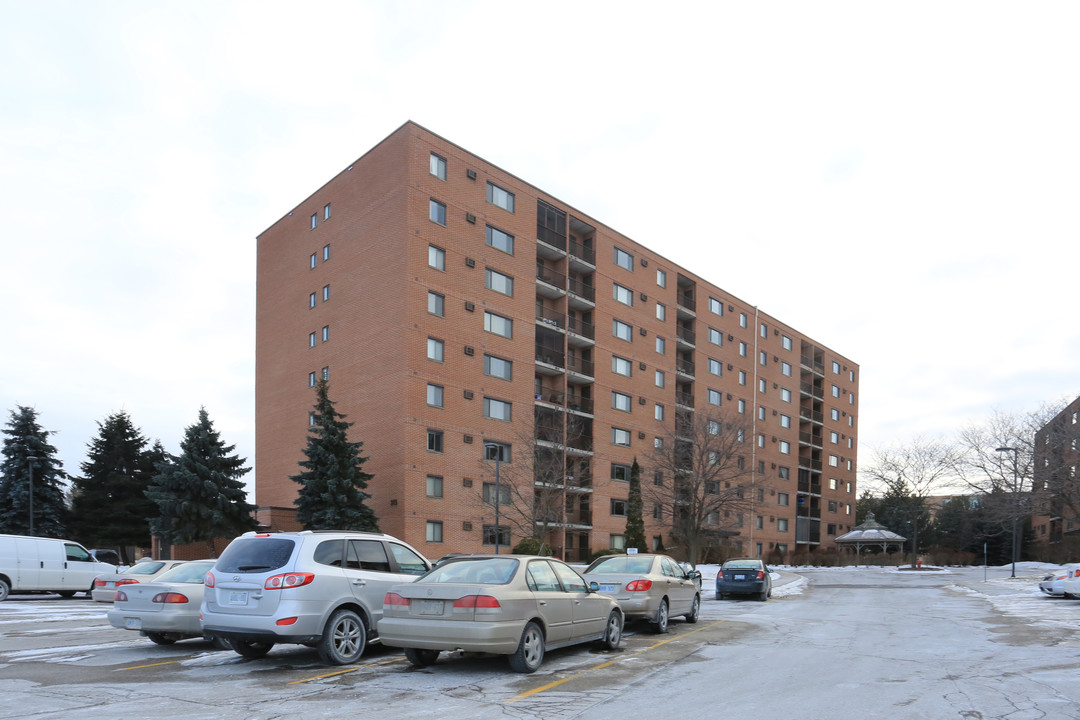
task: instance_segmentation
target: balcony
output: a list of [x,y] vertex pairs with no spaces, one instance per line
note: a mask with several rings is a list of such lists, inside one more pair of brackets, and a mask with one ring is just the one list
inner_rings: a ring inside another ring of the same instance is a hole
[[534,387],[534,399],[539,402],[544,402],[560,406],[563,406],[566,394],[560,389],[541,384],[538,386]]
[[566,315],[556,310],[538,304],[536,311],[537,321],[551,328],[557,328],[564,331],[566,325]]
[[691,379],[695,378],[695,372],[696,366],[694,361],[680,358],[676,360],[676,371],[679,375],[687,377]]
[[694,397],[692,393],[684,392],[676,392],[676,404],[686,408],[694,409]]
[[554,482],[546,482],[541,479],[535,479],[534,486],[542,488],[559,488],[564,489],[568,492],[591,493],[594,489],[591,475],[586,474],[580,476],[568,475],[558,479]]
[[566,405],[568,409],[579,412],[591,415],[594,410],[593,399],[579,394],[569,393],[566,396]]
[[595,306],[595,288],[590,284],[579,278],[574,276],[570,276],[569,281],[570,303],[572,307],[583,309],[590,309]]
[[537,264],[537,270],[536,275],[537,281],[537,294],[549,298],[559,298],[566,294],[566,275],[552,269],[545,265]]
[[591,238],[584,241],[579,240],[576,236],[571,236],[569,243],[569,253],[572,264],[579,265],[583,265],[589,269],[595,270],[596,265],[595,250],[593,247]]
[[537,343],[535,347],[535,359],[538,364],[536,372],[543,375],[562,375],[565,371],[565,354],[562,348],[559,346]]
[[592,454],[593,446],[593,436],[583,433],[574,434],[569,443],[564,442],[564,431],[562,425],[538,420],[535,425],[534,432],[537,443],[559,449],[563,449],[569,454]]
[[595,344],[595,326],[577,317],[569,317],[569,330],[570,334],[569,339],[570,344],[579,347],[591,346]]
[[824,368],[824,363],[811,356],[805,355],[801,355],[800,360],[800,364],[802,368],[812,372],[817,376],[824,377],[825,373]]
[[799,432],[799,442],[803,445],[813,447],[819,449],[823,449],[823,441],[822,437],[819,433],[805,432]]
[[805,382],[800,384],[800,391],[802,395],[812,397],[818,400],[824,400],[824,392],[823,388],[812,382]]
[[795,528],[795,533],[796,543],[820,544],[820,519],[816,518],[800,517],[796,517]]
[[576,374],[587,378],[591,381],[595,376],[594,364],[593,361],[581,358],[576,355],[573,355],[568,358],[567,366],[567,370]]
[[819,425],[823,423],[823,412],[819,411],[815,411],[810,408],[806,408],[800,407],[800,420],[811,422]]
[[692,312],[696,313],[696,302],[692,293],[682,292],[677,293],[677,307],[684,308]]
[[821,495],[821,482],[816,482],[808,481],[800,479],[798,482],[798,492],[804,494],[819,496]]
[[695,347],[696,338],[696,334],[693,329],[682,325],[677,326],[676,337],[678,344],[684,346]]
[[546,246],[561,252],[557,255],[560,256],[567,251],[567,240],[565,236],[554,229],[544,227],[538,224],[537,233],[537,241]]

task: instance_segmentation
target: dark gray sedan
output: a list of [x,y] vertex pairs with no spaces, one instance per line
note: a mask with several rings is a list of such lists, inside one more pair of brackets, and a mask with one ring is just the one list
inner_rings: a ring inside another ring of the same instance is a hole
[[730,595],[742,595],[755,596],[758,600],[765,601],[771,596],[772,584],[770,572],[762,560],[744,558],[728,560],[722,566],[717,575],[715,596],[719,601]]

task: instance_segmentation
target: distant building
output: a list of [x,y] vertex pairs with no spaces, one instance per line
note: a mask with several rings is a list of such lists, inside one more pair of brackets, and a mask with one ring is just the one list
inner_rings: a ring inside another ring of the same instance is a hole
[[[258,236],[256,396],[257,412],[256,485],[260,523],[275,529],[293,529],[297,474],[319,378],[328,378],[331,398],[353,424],[349,438],[364,442],[372,505],[383,530],[402,538],[434,558],[452,551],[488,551],[517,544],[522,534],[494,521],[494,465],[484,453],[499,455],[503,482],[531,494],[534,480],[518,473],[521,446],[533,443],[565,468],[556,482],[562,497],[544,530],[557,555],[580,562],[599,549],[624,548],[629,469],[676,427],[676,418],[722,410],[744,418],[753,431],[746,437],[743,461],[754,479],[753,510],[738,517],[710,518],[730,552],[755,556],[828,547],[855,522],[859,365],[708,281],[735,270],[725,266],[678,267],[660,252],[672,238],[652,238],[652,247],[637,243],[570,205],[412,122],[407,122]],[[805,302],[821,304],[821,289],[847,281],[841,257],[833,274],[804,278]],[[763,295],[768,295],[770,265],[800,261],[759,247],[756,268]],[[662,212],[702,215],[699,243],[724,243],[705,222],[709,209],[673,205]],[[645,507],[646,536],[670,549],[669,526],[655,520],[657,508]],[[830,247],[807,243],[800,252],[829,254]],[[820,306],[821,313],[843,313],[843,305]]]
[[1034,492],[1038,514],[1032,516],[1032,530],[1037,544],[1044,547],[1064,544],[1071,549],[1080,549],[1080,455],[1080,398],[1077,398],[1036,433],[1034,452]]

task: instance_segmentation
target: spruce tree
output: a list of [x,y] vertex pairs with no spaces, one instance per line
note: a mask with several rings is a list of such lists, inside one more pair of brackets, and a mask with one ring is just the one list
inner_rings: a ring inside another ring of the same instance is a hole
[[328,396],[328,383],[322,379],[316,386],[316,401],[312,423],[304,452],[306,459],[298,463],[304,471],[290,478],[301,486],[295,502],[297,509],[296,519],[306,530],[326,529],[378,531],[377,517],[365,503],[370,496],[365,490],[373,475],[363,472],[362,467],[367,458],[361,456],[362,442],[349,442],[346,431],[354,424],[343,420],[346,416],[337,412]]
[[632,465],[630,474],[625,533],[626,548],[636,547],[641,551],[647,551],[643,517],[643,506],[639,465],[635,457]]
[[186,429],[179,456],[167,455],[167,459],[157,463],[158,473],[145,494],[156,504],[157,512],[151,523],[151,530],[167,544],[183,544],[205,542],[211,555],[217,555],[216,539],[231,538],[257,527],[252,514],[255,508],[246,501],[246,492],[240,478],[251,469],[244,466],[245,459],[233,454],[236,445],[225,445],[209,419],[205,408],[200,408],[198,422]]
[[[62,538],[66,537],[68,515],[62,483],[66,476],[62,469],[62,464],[56,457],[57,449],[48,442],[48,437],[54,432],[43,430],[38,423],[36,409],[18,405],[5,426],[0,471],[0,533]],[[34,516],[31,521],[31,505]]]
[[117,412],[99,424],[99,433],[88,445],[87,460],[81,464],[82,477],[72,478],[72,531],[82,542],[98,546],[119,547],[125,564],[131,562],[125,551],[128,546],[148,547],[150,543],[149,519],[155,514],[156,506],[145,494],[156,472],[152,454],[146,450],[147,440],[133,424],[127,412]]

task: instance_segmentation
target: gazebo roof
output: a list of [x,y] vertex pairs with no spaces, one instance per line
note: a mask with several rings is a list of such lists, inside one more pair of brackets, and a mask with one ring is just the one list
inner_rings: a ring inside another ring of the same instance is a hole
[[849,532],[835,538],[835,543],[842,544],[860,545],[869,544],[897,544],[905,542],[906,538],[890,531],[875,520],[874,514],[869,512],[864,522]]

